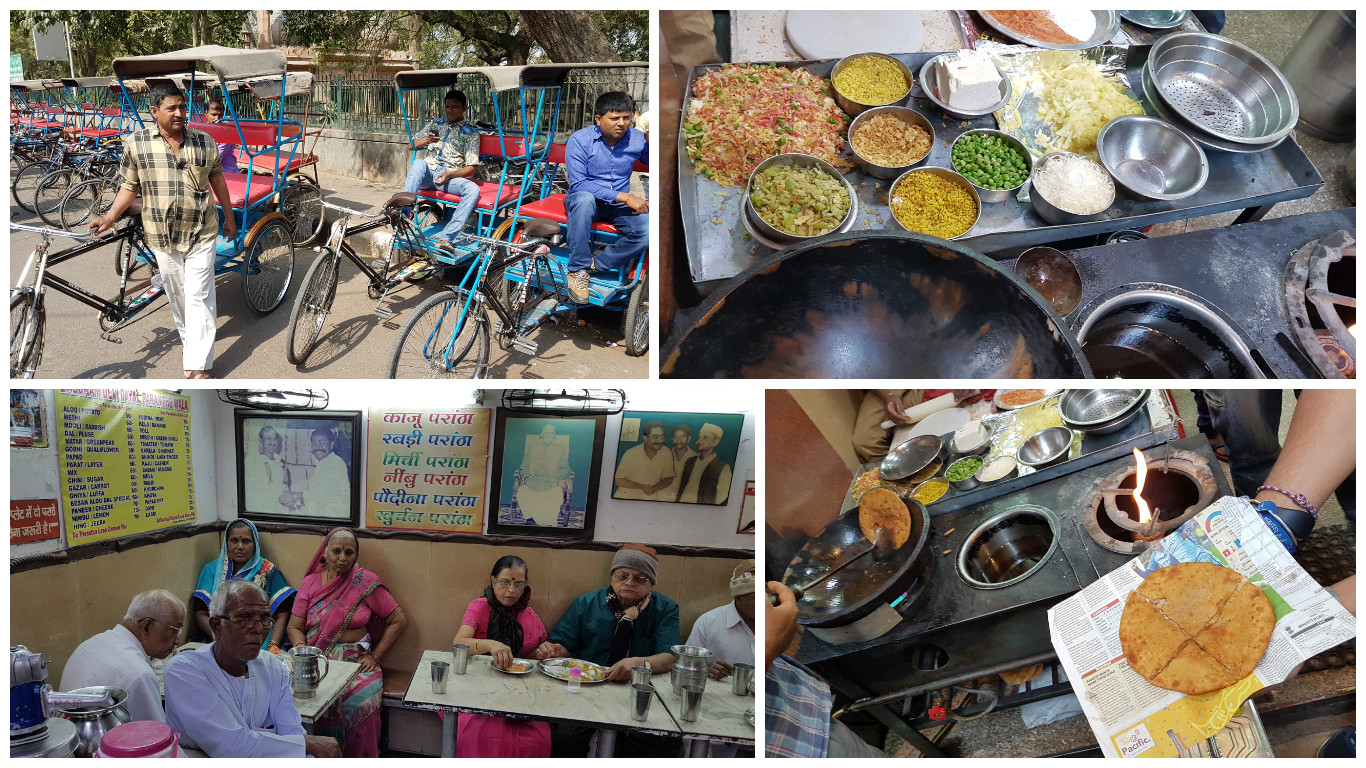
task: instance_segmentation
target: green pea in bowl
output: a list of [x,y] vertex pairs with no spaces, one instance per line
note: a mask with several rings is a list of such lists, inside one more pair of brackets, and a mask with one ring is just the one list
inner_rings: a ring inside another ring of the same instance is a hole
[[[982,203],[1004,202],[1019,192],[1032,175],[1034,167],[1033,159],[1028,149],[1016,138],[1000,130],[982,128],[969,130],[959,136],[950,147],[953,169],[967,180],[977,192]],[[998,138],[1010,149],[1019,155],[1024,164],[1023,175],[1019,182],[1008,187],[990,187],[977,183],[969,173],[965,171],[966,162],[960,164],[959,157],[963,140],[971,136],[988,136]]]

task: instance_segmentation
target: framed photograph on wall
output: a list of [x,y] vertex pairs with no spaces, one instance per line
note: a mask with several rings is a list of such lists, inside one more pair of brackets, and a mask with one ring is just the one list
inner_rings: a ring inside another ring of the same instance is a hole
[[361,411],[315,411],[279,412],[237,409],[235,413],[237,466],[238,514],[243,517],[284,521],[358,525],[360,520],[361,450]]
[[500,408],[497,413],[491,494],[495,501],[488,527],[489,532],[553,537],[592,538],[595,526],[597,497],[607,419],[604,415],[561,417],[510,412]]
[[618,499],[716,505],[723,506],[729,503],[733,472],[738,453],[744,418],[743,414],[624,411],[614,474],[613,498]]

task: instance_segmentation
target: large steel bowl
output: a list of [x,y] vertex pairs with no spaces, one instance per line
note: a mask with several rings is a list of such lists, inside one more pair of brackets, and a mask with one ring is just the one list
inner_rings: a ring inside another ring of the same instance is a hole
[[[1039,216],[1050,223],[1056,225],[1076,224],[1096,221],[1103,217],[1108,208],[1113,205],[1115,192],[1113,177],[1105,170],[1106,177],[1110,180],[1110,199],[1106,206],[1098,212],[1090,214],[1077,214],[1063,209],[1047,199],[1039,190],[1036,184],[1031,183],[1030,199]],[[1062,152],[1051,152],[1040,158],[1034,165],[1031,181],[1036,180],[1040,172],[1058,157],[1069,155],[1085,158],[1088,162],[1096,163],[1087,156]],[[1095,164],[1104,171],[1104,165]]]
[[1067,459],[1070,447],[1074,438],[1072,430],[1064,426],[1045,428],[1027,438],[1017,449],[1015,458],[1018,464],[1036,469],[1043,468]]
[[1169,123],[1148,116],[1126,115],[1112,120],[1102,127],[1097,138],[1097,151],[1102,163],[1119,187],[1132,197],[1146,201],[1177,200],[1191,195],[1203,188],[1208,176],[1208,162],[1202,148],[1190,137]]
[[686,378],[1082,378],[1091,376],[1078,344],[1053,309],[1006,268],[963,245],[922,235],[886,231],[834,236],[785,251],[717,287],[698,309],[693,327],[680,326],[666,346],[661,375]]
[[[935,133],[931,122],[924,116],[912,109],[900,106],[886,106],[868,109],[853,120],[848,130],[849,146],[854,155],[855,162],[863,172],[880,179],[889,180],[896,178],[912,168],[922,165],[928,158],[933,148]],[[872,162],[859,153],[853,142],[853,138],[866,122],[879,114],[891,115],[905,124],[917,126],[926,132],[930,139],[930,148],[920,157],[910,163],[898,166],[884,166]]]
[[1147,401],[1149,390],[1145,389],[1069,389],[1059,401],[1060,414],[1066,424],[1079,428],[1089,427],[1101,425],[1125,414],[1134,407]]
[[[858,209],[856,192],[848,180],[830,164],[813,156],[796,153],[786,153],[771,157],[759,163],[751,173],[745,188],[743,209],[747,222],[763,237],[781,245],[805,242],[839,231],[847,231],[857,217]],[[849,195],[850,207],[840,224],[819,235],[803,236],[789,234],[778,229],[764,219],[751,203],[751,193],[755,180],[764,169],[776,165],[784,165],[802,168],[817,168],[840,181]]]
[[[838,61],[831,70],[830,76],[831,88],[836,104],[851,117],[856,117],[865,111],[874,107],[903,104],[909,96],[914,83],[912,72],[906,64],[887,54],[869,52],[849,55]],[[883,104],[864,104],[854,100],[842,93],[834,84],[836,76],[852,61],[865,58],[884,59],[893,63],[901,72],[905,79],[906,91],[899,99]]]
[[1188,121],[1217,137],[1238,143],[1263,144],[1285,137],[1294,128],[1299,116],[1299,105],[1293,89],[1283,74],[1265,58],[1238,42],[1216,35],[1201,33],[1178,33],[1163,37],[1153,46],[1147,64],[1156,86],[1170,107]]
[[960,119],[969,120],[991,114],[1005,106],[1009,101],[1012,94],[1012,86],[1009,78],[996,66],[997,71],[1001,78],[1000,87],[1001,99],[987,109],[972,111],[957,109],[948,104],[947,97],[942,95],[947,85],[940,83],[936,62],[945,57],[957,54],[946,53],[934,57],[925,62],[920,71],[920,84],[927,98],[948,116]]

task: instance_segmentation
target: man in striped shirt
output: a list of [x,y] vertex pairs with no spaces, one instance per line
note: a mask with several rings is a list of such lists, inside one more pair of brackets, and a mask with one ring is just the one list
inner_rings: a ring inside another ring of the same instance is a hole
[[138,196],[142,197],[142,222],[147,244],[153,250],[182,345],[184,376],[190,379],[210,379],[217,319],[214,276],[215,244],[219,223],[214,198],[224,211],[223,232],[228,239],[235,238],[237,228],[217,146],[207,133],[187,127],[188,111],[183,94],[173,84],[161,83],[150,88],[149,103],[154,125],[135,131],[126,139],[121,168],[122,186],[106,215],[89,225],[94,234],[103,234],[117,221]]

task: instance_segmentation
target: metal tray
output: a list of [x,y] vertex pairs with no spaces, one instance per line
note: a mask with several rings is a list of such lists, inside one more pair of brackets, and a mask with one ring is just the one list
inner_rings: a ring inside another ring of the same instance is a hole
[[536,670],[538,666],[538,661],[531,659],[514,658],[512,662],[527,665],[527,669],[523,671],[506,670],[499,667],[495,661],[491,659],[489,661],[491,668],[503,674],[516,675],[526,675],[530,674]]
[[1118,12],[1121,18],[1133,24],[1149,29],[1166,30],[1181,26],[1190,16],[1190,10],[1124,10]]
[[560,681],[568,682],[570,676],[569,671],[570,667],[577,666],[582,669],[591,668],[602,670],[604,677],[600,680],[581,680],[581,684],[593,684],[607,682],[605,675],[609,669],[582,659],[554,659],[538,662],[537,669],[547,676]]
[[1095,27],[1090,36],[1076,44],[1060,44],[1041,41],[1015,31],[990,17],[986,11],[977,11],[978,16],[989,26],[1010,38],[1038,48],[1058,50],[1082,50],[1092,48],[1111,40],[1119,32],[1119,21],[1115,12],[1109,10],[1091,11],[1095,19]]
[[[1252,154],[1216,153],[1209,156],[1209,178],[1203,190],[1177,201],[1142,202],[1120,197],[1095,223],[1053,226],[1039,217],[1028,200],[1012,198],[1003,203],[986,204],[976,225],[956,241],[999,259],[1012,258],[1025,248],[1123,229],[1140,229],[1148,225],[1309,197],[1323,184],[1323,178],[1291,136],[1273,149]],[[724,187],[695,173],[687,154],[686,141],[680,122],[678,150],[680,210],[692,280],[700,284],[735,276],[778,253],[747,235],[742,209],[743,187]],[[961,133],[974,128],[998,128],[994,115],[963,121],[946,117],[929,101],[917,80],[906,104],[936,122],[936,142],[925,164],[950,168],[949,146]],[[891,184],[854,170],[844,174],[858,192],[860,212],[852,230],[897,230],[885,198]],[[1127,66],[1129,81],[1141,94],[1141,72],[1149,46],[1131,47]],[[827,78],[836,60],[773,63],[781,66],[806,67],[813,73]],[[895,55],[915,72],[939,52]],[[693,67],[685,92],[691,94],[694,80],[723,64]],[[687,99],[680,120],[687,121]]]
[[1019,405],[1008,405],[1001,402],[1001,395],[1014,391],[1016,389],[1000,389],[995,393],[992,403],[996,408],[1002,411],[1006,411],[1015,410],[1044,401],[1063,391],[1059,388],[1054,388],[1050,389],[1044,389],[1044,395],[1033,401]]

